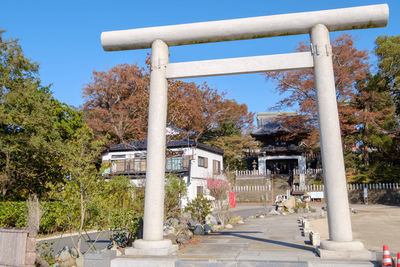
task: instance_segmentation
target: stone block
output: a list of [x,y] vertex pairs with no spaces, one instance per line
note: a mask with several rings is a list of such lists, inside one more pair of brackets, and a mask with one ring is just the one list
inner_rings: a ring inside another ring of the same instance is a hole
[[230,224],[226,224],[225,227],[227,229],[231,229],[234,227]]
[[203,226],[205,232],[207,233],[211,233],[212,232],[212,228],[207,224],[205,224],[204,227]]
[[295,197],[291,196],[293,197],[291,197],[284,202],[284,206],[288,209],[294,209],[296,205],[296,201]]
[[344,242],[327,240],[323,240],[321,243],[320,248],[317,248],[317,252],[321,259],[336,260],[344,259],[348,260],[371,261],[376,260],[376,255],[370,251],[368,251],[360,241],[350,241]]
[[36,238],[34,238],[28,237],[27,240],[26,247],[26,251],[29,252],[36,252]]
[[187,230],[184,230],[177,235],[176,240],[177,243],[184,243],[191,239],[193,236],[193,232],[189,231],[191,230],[185,229]]
[[173,255],[178,249],[178,245],[171,245],[170,247],[162,248],[132,248],[134,247],[129,248],[125,248],[125,255],[138,256],[136,255],[162,256]]
[[35,264],[36,256],[36,252],[26,252],[25,255],[25,265],[33,265]]
[[218,224],[218,221],[216,217],[211,214],[208,214],[206,217],[206,222],[207,224],[216,225]]
[[309,235],[309,237],[311,244],[315,247],[321,246],[320,245],[320,234],[318,232],[312,231],[311,231]]
[[321,259],[330,260],[341,260],[346,259],[348,262],[348,260],[361,261],[372,261],[376,260],[376,257],[374,257],[373,253],[367,250],[355,251],[334,251],[317,248],[317,253],[320,257]]
[[304,229],[303,232],[305,237],[309,236],[312,231],[309,229]]
[[145,267],[175,267],[175,262],[177,261],[176,257],[171,256],[169,257],[157,257],[152,256],[152,257],[129,258],[128,257],[120,258],[116,258],[112,260],[111,261],[111,267],[138,267],[136,266]]
[[202,225],[196,225],[194,231],[192,232],[196,235],[204,235],[204,229]]
[[110,267],[112,258],[113,259],[117,257],[116,252],[115,250],[107,250],[100,253],[86,253],[84,257],[84,266],[87,267]]
[[172,244],[177,244],[177,235],[176,235],[172,233],[171,233],[167,235],[164,235],[164,238],[171,240]]

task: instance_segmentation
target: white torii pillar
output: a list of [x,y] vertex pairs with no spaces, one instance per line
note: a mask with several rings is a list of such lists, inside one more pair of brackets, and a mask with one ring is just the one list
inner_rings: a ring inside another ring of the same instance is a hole
[[[322,258],[351,259],[370,259],[371,255],[364,247],[361,242],[353,241],[347,192],[340,128],[337,108],[332,61],[332,53],[329,41],[329,31],[348,30],[386,26],[389,12],[387,4],[379,5],[259,17],[146,28],[107,32],[103,32],[101,38],[104,51],[113,51],[152,48],[148,136],[144,228],[143,240],[134,241],[134,249],[126,250],[126,254],[166,255],[178,249],[168,240],[163,239],[165,159],[165,132],[167,112],[167,79],[210,76],[310,68],[314,66],[314,76],[317,93],[318,113],[325,187],[328,211],[329,240],[321,242],[321,247],[318,251]],[[177,63],[168,63],[168,46],[174,46],[201,43],[226,41],[299,34],[310,34],[312,46],[311,52],[239,58]]]
[[324,175],[324,182],[326,191],[327,213],[330,239],[321,242],[321,248],[318,252],[322,258],[346,258],[349,256],[362,259],[372,259],[372,255],[366,250],[360,241],[353,241],[346,183],[346,179],[343,154],[340,128],[336,96],[332,57],[332,50],[329,39],[329,32],[325,25],[317,24],[312,28],[310,33],[311,41],[311,46],[314,62],[314,83],[317,94],[317,104],[320,140],[321,152]]

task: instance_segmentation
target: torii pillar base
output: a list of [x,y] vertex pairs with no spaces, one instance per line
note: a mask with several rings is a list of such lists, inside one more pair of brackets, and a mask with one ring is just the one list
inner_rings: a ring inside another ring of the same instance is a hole
[[162,256],[173,255],[178,249],[178,245],[173,245],[171,241],[172,240],[166,239],[158,241],[148,241],[141,239],[140,240],[136,240],[131,248],[126,248],[125,251],[125,255],[145,255]]
[[337,241],[323,240],[325,241],[321,241],[321,247],[317,248],[317,252],[321,259],[334,260],[340,260],[347,259],[345,260],[370,261],[376,261],[376,255],[372,252],[366,249],[365,248],[362,242],[358,241],[339,242]]

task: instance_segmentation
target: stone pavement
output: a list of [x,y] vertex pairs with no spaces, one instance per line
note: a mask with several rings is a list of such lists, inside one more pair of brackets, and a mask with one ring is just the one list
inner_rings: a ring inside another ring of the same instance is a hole
[[292,215],[268,216],[264,218],[258,218],[246,219],[244,224],[235,225],[233,229],[225,229],[222,231],[203,236],[196,236],[201,240],[198,243],[186,246],[180,249],[175,256],[165,257],[135,258],[134,262],[129,262],[129,258],[120,258],[111,266],[155,266],[159,267],[164,266],[192,267],[203,266],[211,267],[212,266],[278,266],[308,266],[312,267],[349,266],[377,266],[377,262],[363,262],[351,261],[344,259],[340,261],[321,260],[317,255],[306,237],[303,236],[301,226],[298,220],[301,215],[297,214]]
[[338,261],[329,261],[320,259],[306,237],[303,236],[301,225],[298,220],[301,215],[295,214],[296,215],[276,216],[267,216],[264,218],[254,218],[245,220],[245,224],[237,225],[232,229],[226,229],[222,231],[205,236],[200,237],[201,242],[195,245],[187,246],[179,250],[177,254],[178,258],[177,266],[374,266],[374,263],[370,262]]

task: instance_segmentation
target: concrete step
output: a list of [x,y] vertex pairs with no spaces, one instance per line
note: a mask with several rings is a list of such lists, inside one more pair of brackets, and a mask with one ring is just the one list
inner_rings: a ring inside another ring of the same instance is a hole
[[319,262],[309,262],[308,266],[311,267],[345,267],[349,266],[354,267],[368,267],[381,266],[376,262],[366,262],[348,261],[323,261]]
[[340,262],[336,261],[317,262],[297,261],[272,261],[268,260],[264,261],[217,261],[203,260],[205,261],[197,260],[178,260],[175,264],[176,267],[346,267],[369,267],[378,266],[371,262],[365,262],[343,261]]
[[96,266],[126,267],[133,267],[137,266],[144,267],[350,267],[370,267],[379,266],[378,263],[369,262],[347,261],[325,261],[321,260],[313,261],[293,261],[261,260],[226,260],[204,259],[178,259],[173,256],[167,256],[165,257],[142,257],[138,258],[126,257],[120,257],[111,261],[111,265],[100,265],[102,264]]
[[184,260],[180,260],[176,262],[176,267],[306,267],[308,266],[307,262],[282,261],[213,261],[200,261],[198,260],[194,261]]

